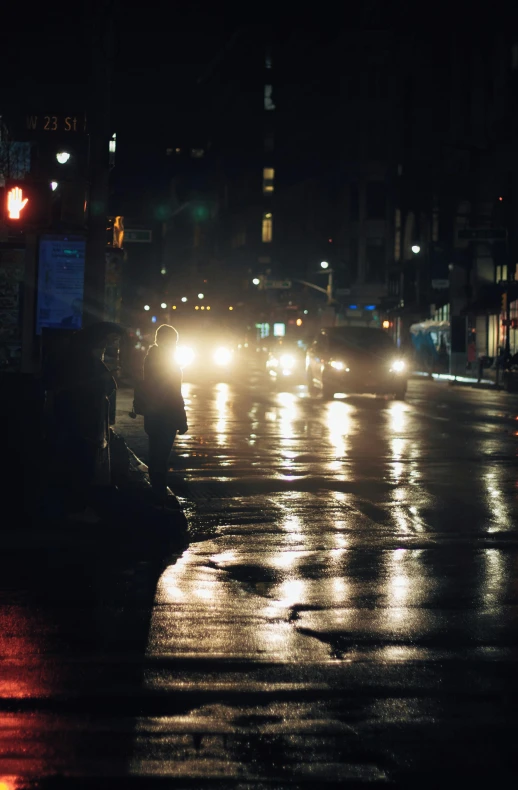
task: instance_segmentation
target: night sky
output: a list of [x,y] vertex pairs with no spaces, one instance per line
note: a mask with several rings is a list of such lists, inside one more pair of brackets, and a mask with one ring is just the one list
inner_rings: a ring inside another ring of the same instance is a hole
[[[442,35],[453,29],[468,36],[472,27],[496,24],[502,26],[507,17],[498,13],[498,3],[487,4],[447,3],[422,4],[368,0],[362,4],[302,3],[295,6],[286,2],[268,6],[257,3],[241,7],[233,3],[195,2],[173,4],[164,2],[126,3],[114,2],[113,36],[107,36],[113,46],[112,128],[118,135],[117,170],[114,181],[116,191],[152,189],[157,165],[169,145],[204,146],[216,133],[237,151],[248,135],[246,99],[258,77],[250,72],[247,50],[271,38],[276,47],[275,80],[290,86],[291,92],[305,91],[308,119],[325,110],[331,115],[335,111],[341,64],[348,56],[340,39],[344,30],[389,28],[399,36],[413,30],[417,39],[427,40],[432,53],[440,53]],[[100,26],[107,30],[107,3],[97,2],[66,3],[61,1],[29,9],[21,4],[3,11],[3,29],[13,31],[2,39],[0,113],[16,121],[32,110],[75,112],[82,109],[87,99],[91,69],[91,33]],[[352,68],[362,69],[361,52]]]

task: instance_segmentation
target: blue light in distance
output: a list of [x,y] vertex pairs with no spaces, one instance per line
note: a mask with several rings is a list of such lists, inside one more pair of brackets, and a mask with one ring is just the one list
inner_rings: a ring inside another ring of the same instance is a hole
[[365,307],[365,310],[372,311],[376,309],[376,306],[374,305],[369,305]]
[[157,322],[157,318],[156,316],[152,316],[151,321],[152,319],[152,323],[156,323]]
[[354,310],[358,309],[357,308],[357,305],[349,305],[349,309]]

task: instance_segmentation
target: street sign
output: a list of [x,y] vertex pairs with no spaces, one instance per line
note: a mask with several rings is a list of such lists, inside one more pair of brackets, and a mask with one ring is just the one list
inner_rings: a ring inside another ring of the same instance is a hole
[[432,279],[432,288],[437,290],[450,288],[449,287],[449,280],[447,279]]
[[291,280],[264,280],[261,286],[265,289],[290,289],[292,285]]
[[124,232],[124,243],[152,243],[152,231],[143,229],[136,229],[130,230],[126,228]]
[[478,241],[492,241],[505,240],[507,237],[507,232],[505,228],[493,228],[466,228],[458,230],[457,237],[459,240]]
[[62,114],[45,114],[39,113],[26,116],[24,125],[27,132],[37,132],[58,133],[62,132],[77,133],[84,133],[86,130],[86,117],[84,113],[77,113],[66,116]]

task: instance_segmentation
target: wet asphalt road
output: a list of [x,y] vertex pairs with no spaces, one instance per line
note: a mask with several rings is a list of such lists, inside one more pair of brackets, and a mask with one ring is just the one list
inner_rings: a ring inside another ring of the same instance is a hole
[[[159,564],[151,560],[114,562],[101,545],[91,556],[45,555],[29,549],[3,552],[1,594],[0,787],[53,786],[61,774],[62,787],[214,787],[263,788],[372,785],[466,787],[483,779],[498,787],[515,787],[518,684],[518,535],[516,527],[518,428],[518,397],[413,380],[406,403],[370,397],[329,401],[309,400],[302,386],[275,392],[255,373],[244,383],[187,382],[184,386],[191,429],[177,441],[169,483],[183,504],[189,523],[189,547]],[[118,402],[118,428],[134,451],[145,459],[146,443],[141,421],[127,418],[131,393],[121,390]]]

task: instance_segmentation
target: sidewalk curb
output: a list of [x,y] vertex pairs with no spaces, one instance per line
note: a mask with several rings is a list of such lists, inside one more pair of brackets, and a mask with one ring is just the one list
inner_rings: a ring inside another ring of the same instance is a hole
[[415,381],[423,381],[446,384],[451,386],[468,387],[475,389],[480,389],[507,392],[505,388],[487,379],[479,381],[473,378],[463,377],[453,377],[447,374],[431,374],[417,371],[409,375],[409,379]]
[[25,550],[29,552],[44,551],[58,552],[62,551],[75,553],[80,558],[83,553],[99,555],[114,555],[136,554],[141,558],[165,554],[170,550],[185,547],[188,542],[187,535],[188,523],[176,497],[168,490],[173,507],[157,510],[148,499],[151,489],[146,465],[130,449],[122,437],[115,433],[119,451],[124,447],[129,467],[126,484],[116,488],[98,488],[96,501],[91,504],[102,519],[96,524],[80,523],[64,517],[43,515],[43,505],[31,521],[20,513],[10,527],[0,530],[0,550]]

